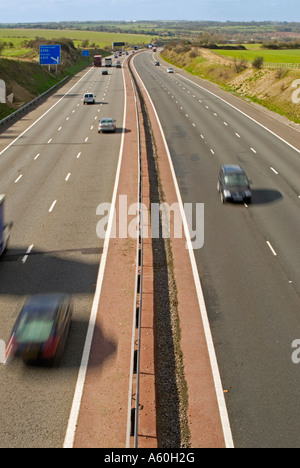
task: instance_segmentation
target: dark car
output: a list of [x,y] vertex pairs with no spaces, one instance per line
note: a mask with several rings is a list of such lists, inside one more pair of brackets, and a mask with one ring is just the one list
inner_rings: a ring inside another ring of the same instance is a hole
[[243,202],[248,204],[251,203],[252,197],[252,193],[250,187],[250,183],[246,174],[242,168],[238,165],[224,165],[220,171],[217,186],[218,191],[219,191],[222,203],[229,201],[236,202]]
[[71,300],[69,296],[61,293],[56,294],[47,294],[32,296],[28,298],[19,315],[12,331],[11,336],[6,351],[7,362],[16,356],[20,357],[25,361],[29,363],[43,363],[58,366],[63,354],[71,322],[72,312]]
[[158,61],[156,61],[155,64],[155,66],[160,66],[160,62]]
[[107,70],[103,70],[102,73],[102,75],[108,75],[108,71]]

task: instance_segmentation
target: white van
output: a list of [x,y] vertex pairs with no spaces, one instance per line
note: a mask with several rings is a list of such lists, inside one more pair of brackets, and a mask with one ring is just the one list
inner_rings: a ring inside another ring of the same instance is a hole
[[105,58],[105,67],[112,67],[112,58]]
[[95,104],[95,97],[97,96],[92,93],[85,93],[82,100],[83,102],[83,104]]

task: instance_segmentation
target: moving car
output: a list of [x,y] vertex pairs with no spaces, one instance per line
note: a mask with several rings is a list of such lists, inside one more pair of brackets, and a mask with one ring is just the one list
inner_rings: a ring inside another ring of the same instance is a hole
[[155,66],[160,66],[160,62],[158,61],[156,61],[155,64]]
[[116,62],[116,68],[121,68],[121,63],[118,59]]
[[63,354],[71,322],[72,314],[72,310],[71,301],[69,296],[61,293],[45,294],[32,296],[28,298],[19,315],[13,328],[6,350],[6,359],[10,360],[15,356],[20,357],[25,361],[29,363],[46,363],[52,365],[58,366]]
[[99,123],[98,129],[98,133],[105,132],[115,132],[116,130],[116,120],[115,120],[112,118],[102,118]]
[[174,73],[174,69],[172,67],[168,67],[170,68],[167,68],[167,73]]
[[96,96],[92,93],[85,93],[83,97],[83,104],[94,104],[95,102],[95,98]]
[[252,193],[250,187],[250,183],[246,174],[242,168],[238,165],[224,165],[221,169],[219,176],[217,185],[217,189],[220,194],[221,200],[223,204],[228,201],[239,202],[244,202],[250,205],[252,198]]
[[107,70],[103,70],[102,73],[102,75],[108,75],[108,71]]

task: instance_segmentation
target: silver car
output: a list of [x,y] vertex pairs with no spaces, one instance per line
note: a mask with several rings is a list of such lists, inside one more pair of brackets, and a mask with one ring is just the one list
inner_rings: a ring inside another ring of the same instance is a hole
[[102,118],[99,123],[98,129],[98,133],[105,132],[115,132],[116,130],[116,120],[115,120],[112,118]]

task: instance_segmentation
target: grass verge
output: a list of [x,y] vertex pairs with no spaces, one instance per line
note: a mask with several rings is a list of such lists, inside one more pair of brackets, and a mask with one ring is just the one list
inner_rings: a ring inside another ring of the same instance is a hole
[[16,60],[5,59],[0,58],[0,78],[5,81],[6,85],[7,95],[14,93],[14,103],[10,105],[8,104],[0,104],[0,121],[21,107],[46,91],[68,76],[74,75],[87,66],[89,62],[85,58],[81,58],[72,63],[70,63],[59,73],[57,79],[53,68],[50,74],[46,66],[42,67],[38,63]]
[[165,49],[161,55],[164,60],[192,74],[215,83],[225,90],[233,93],[244,99],[257,103],[287,118],[293,122],[300,124],[300,103],[294,102],[296,80],[300,80],[300,70],[290,70],[286,68],[276,69],[266,69],[256,70],[251,65],[244,64],[239,68],[239,63],[224,59],[208,51],[197,48],[184,53],[178,53],[173,49]]

